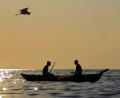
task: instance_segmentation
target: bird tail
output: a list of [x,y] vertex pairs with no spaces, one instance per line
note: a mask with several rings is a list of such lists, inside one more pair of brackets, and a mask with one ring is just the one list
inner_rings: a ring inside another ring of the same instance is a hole
[[17,14],[15,16],[19,15],[21,14]]

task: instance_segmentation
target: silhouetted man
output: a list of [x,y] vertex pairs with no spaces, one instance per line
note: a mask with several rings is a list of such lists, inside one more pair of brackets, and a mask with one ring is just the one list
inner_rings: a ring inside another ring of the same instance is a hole
[[52,65],[51,64],[51,62],[49,61],[47,61],[47,65],[43,68],[43,75],[50,75],[50,73],[48,71],[48,66]]
[[48,68],[51,64],[51,62],[49,61],[47,61],[47,65],[43,68],[43,76],[51,78],[49,77],[52,77],[53,79],[54,76],[55,75],[48,72]]
[[76,66],[76,70],[75,73],[74,71],[75,75],[80,76],[82,76],[82,70],[81,66],[78,62],[78,60],[75,60],[74,62]]

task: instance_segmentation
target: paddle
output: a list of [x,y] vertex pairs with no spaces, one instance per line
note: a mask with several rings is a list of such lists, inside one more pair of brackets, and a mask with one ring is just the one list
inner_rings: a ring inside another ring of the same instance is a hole
[[50,73],[51,73],[56,62],[55,61],[50,71]]

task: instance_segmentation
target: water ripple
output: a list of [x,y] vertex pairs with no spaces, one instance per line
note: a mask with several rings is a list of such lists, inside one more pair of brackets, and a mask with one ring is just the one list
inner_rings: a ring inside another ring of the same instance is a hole
[[[19,70],[15,71],[13,70],[11,71],[4,71],[0,72],[6,77],[10,76],[10,78],[0,78],[0,98],[34,98],[41,98],[39,97],[46,98],[59,98],[63,97],[68,98],[120,98],[120,70],[110,70],[103,75],[99,81],[93,83],[85,82],[52,82],[48,81],[36,82],[32,82],[24,80],[20,74],[22,71],[22,73],[33,74],[33,73],[37,74],[41,74],[41,71],[39,70]],[[59,74],[69,74],[74,70],[54,70],[54,74],[58,75]],[[83,74],[91,74],[99,72],[99,70],[84,70]]]

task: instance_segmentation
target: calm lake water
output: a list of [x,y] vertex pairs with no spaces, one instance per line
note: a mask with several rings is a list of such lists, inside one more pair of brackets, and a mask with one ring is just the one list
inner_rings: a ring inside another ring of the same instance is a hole
[[[101,77],[99,81],[93,83],[85,82],[49,82],[51,81],[34,82],[26,81],[20,74],[20,73],[33,74],[40,74],[43,72],[40,70],[12,70],[8,69],[10,70],[0,70],[0,98],[120,98],[120,70],[110,70],[104,73],[102,77]],[[73,72],[75,70],[55,70],[52,72],[56,75],[65,74],[72,74],[69,72]],[[100,72],[102,70],[83,70],[83,74],[92,74]]]

